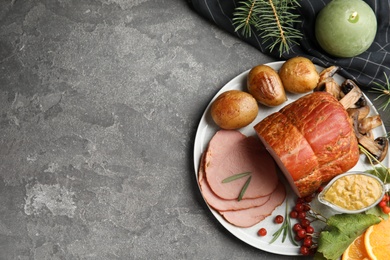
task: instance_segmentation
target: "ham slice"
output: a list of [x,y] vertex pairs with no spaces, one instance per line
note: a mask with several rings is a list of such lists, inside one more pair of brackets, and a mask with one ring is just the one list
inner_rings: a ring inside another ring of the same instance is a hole
[[222,199],[229,200],[237,200],[238,197],[247,179],[243,178],[227,183],[222,183],[223,180],[233,175],[245,172],[250,172],[252,177],[251,181],[242,199],[252,199],[266,196],[272,193],[278,184],[278,175],[277,177],[275,162],[258,139],[255,137],[247,137],[238,131],[224,130],[219,130],[210,141],[206,151],[204,169],[207,182],[210,188],[215,195]]
[[[211,139],[207,149],[202,155],[198,175],[198,182],[203,196],[208,205],[219,213],[228,222],[238,227],[250,227],[261,221],[273,213],[276,207],[283,203],[286,195],[285,186],[280,182],[278,178],[274,161],[256,137],[247,137],[238,131],[230,130],[220,130]],[[249,176],[226,183],[221,183],[225,178],[243,172],[251,172],[251,181],[242,200],[238,201],[238,197],[246,181]]]
[[266,203],[270,199],[270,195],[265,196],[253,199],[244,199],[240,201],[236,199],[232,200],[228,200],[222,199],[215,195],[209,186],[204,176],[205,175],[204,168],[204,155],[203,153],[198,174],[198,180],[199,184],[202,194],[208,205],[218,211],[240,210],[255,207],[260,206]]
[[282,204],[285,199],[286,195],[286,191],[284,186],[280,181],[275,191],[271,195],[269,201],[261,206],[235,211],[223,211],[219,212],[224,218],[227,221],[233,225],[245,228],[250,227],[258,223],[264,219],[268,216],[272,214],[276,207]]

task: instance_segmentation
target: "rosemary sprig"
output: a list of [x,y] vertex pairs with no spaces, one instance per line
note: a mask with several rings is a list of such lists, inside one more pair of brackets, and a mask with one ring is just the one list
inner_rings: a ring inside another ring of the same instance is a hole
[[244,173],[239,173],[226,178],[223,181],[222,179],[222,183],[226,183],[242,178],[247,176],[251,174],[251,172],[242,172]]
[[301,39],[303,35],[300,30],[294,28],[294,24],[301,22],[298,15],[291,12],[298,7],[300,7],[299,0],[242,0],[236,8],[233,14],[233,23],[236,32],[241,30],[243,37],[251,37],[252,33],[252,30],[257,30],[264,44],[268,44],[267,48],[272,51],[277,45],[280,56],[285,52],[289,53],[289,50],[293,44],[298,44],[299,39]]
[[282,241],[283,244],[285,240],[288,235],[290,241],[296,246],[298,246],[298,245],[295,240],[293,235],[293,231],[291,225],[290,215],[288,213],[288,200],[286,199],[285,215],[283,224],[282,225],[273,235],[273,239],[269,242],[271,244],[277,240],[281,234],[283,234]]
[[379,109],[381,109],[384,111],[386,110],[390,103],[390,84],[388,76],[384,73],[384,75],[386,79],[386,84],[384,85],[378,84],[380,83],[374,82],[374,84],[379,87],[373,87],[371,92],[379,93],[379,95],[373,100],[375,101],[381,99],[385,99]]
[[241,190],[240,195],[239,193],[238,201],[241,201],[250,183],[252,176],[250,176],[245,183],[242,189]]
[[[227,183],[241,178],[245,177],[252,174],[250,173],[252,172],[242,172],[244,173],[239,173],[226,178],[223,181],[222,179],[222,183]],[[238,197],[238,201],[241,201],[250,183],[252,176],[249,176],[249,177],[245,183],[244,184],[240,192]]]

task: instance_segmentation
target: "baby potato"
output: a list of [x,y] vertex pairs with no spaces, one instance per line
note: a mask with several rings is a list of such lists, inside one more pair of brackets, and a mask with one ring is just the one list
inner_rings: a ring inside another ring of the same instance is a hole
[[247,79],[247,87],[250,94],[260,103],[264,105],[272,107],[277,106],[288,100],[281,80],[278,74],[274,69],[267,65],[259,65],[252,68],[249,73]]
[[215,123],[220,127],[228,130],[241,128],[246,126],[250,124],[257,117],[258,111],[258,106],[257,102],[252,95],[246,92],[237,90],[231,90],[223,93],[219,95],[211,105],[211,115]]
[[306,93],[311,91],[317,86],[319,79],[319,74],[316,70],[315,66],[312,61],[304,57],[294,57],[286,61],[282,66],[279,71],[279,75],[286,91],[293,93]]

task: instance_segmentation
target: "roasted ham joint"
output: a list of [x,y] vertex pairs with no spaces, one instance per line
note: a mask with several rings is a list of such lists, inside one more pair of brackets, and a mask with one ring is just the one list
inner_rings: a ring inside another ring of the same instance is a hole
[[309,195],[316,191],[323,183],[330,181],[333,177],[345,172],[355,166],[359,159],[359,151],[357,139],[352,125],[347,112],[339,101],[327,92],[313,92],[282,108],[279,112],[272,114],[254,126],[257,134],[277,163],[280,168],[287,178],[296,194],[301,197]]

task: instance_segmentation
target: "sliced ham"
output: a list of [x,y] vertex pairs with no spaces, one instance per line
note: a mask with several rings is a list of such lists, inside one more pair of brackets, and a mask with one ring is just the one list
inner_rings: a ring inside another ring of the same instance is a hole
[[268,216],[272,214],[272,213],[278,206],[282,204],[285,199],[286,195],[286,191],[284,186],[280,181],[276,189],[272,194],[269,201],[261,206],[252,208],[235,211],[222,211],[218,212],[224,217],[224,219],[228,222],[236,226],[245,228],[250,227],[258,223],[264,219]]
[[242,199],[252,199],[266,196],[272,193],[278,184],[278,178],[274,161],[259,140],[255,137],[247,137],[238,131],[224,130],[219,130],[210,141],[205,155],[205,176],[208,184],[213,193],[222,199],[229,200],[237,200],[241,190],[248,178],[243,178],[227,183],[222,183],[223,180],[233,175],[245,172],[250,172],[252,177],[251,181]]
[[204,176],[205,175],[204,168],[204,153],[201,160],[198,176],[198,180],[202,194],[208,205],[218,211],[240,210],[259,206],[264,204],[270,199],[270,195],[265,196],[253,199],[245,199],[238,201],[237,199],[229,200],[222,199],[214,194],[214,193],[210,188]]

